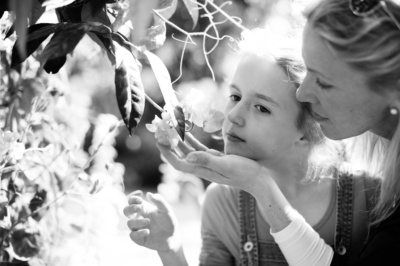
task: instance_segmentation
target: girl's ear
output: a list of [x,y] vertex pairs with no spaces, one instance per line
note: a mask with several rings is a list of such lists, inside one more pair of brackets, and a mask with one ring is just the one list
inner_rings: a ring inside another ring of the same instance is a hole
[[301,138],[296,141],[296,145],[299,145],[304,147],[309,145],[309,143],[305,136],[304,135],[300,137]]

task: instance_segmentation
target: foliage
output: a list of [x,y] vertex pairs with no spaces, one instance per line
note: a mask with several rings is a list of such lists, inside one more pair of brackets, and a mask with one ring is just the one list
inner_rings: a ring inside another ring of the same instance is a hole
[[[57,253],[49,253],[49,246],[60,246],[67,237],[60,237],[60,232],[74,232],[73,237],[86,230],[88,224],[77,216],[71,218],[65,213],[71,204],[76,207],[81,205],[83,213],[88,212],[88,199],[99,198],[103,191],[114,190],[117,195],[123,195],[123,167],[115,162],[114,139],[121,123],[115,116],[107,115],[92,117],[87,107],[78,107],[68,101],[67,78],[63,70],[69,55],[73,55],[78,44],[87,36],[106,53],[109,61],[113,67],[116,100],[123,122],[131,135],[135,130],[145,110],[145,98],[163,113],[168,112],[174,129],[183,141],[189,105],[179,102],[175,93],[168,70],[160,58],[151,51],[163,45],[166,38],[166,27],[170,26],[186,36],[185,44],[195,44],[194,38],[210,39],[216,41],[209,51],[203,46],[205,59],[216,47],[219,41],[230,36],[220,36],[215,25],[229,21],[241,27],[237,19],[229,16],[223,22],[214,22],[217,12],[227,15],[222,9],[211,1],[200,3],[194,0],[182,0],[189,14],[194,29],[199,19],[201,9],[211,24],[201,32],[187,32],[168,20],[177,10],[178,0],[8,0],[0,3],[1,32],[0,47],[1,72],[0,83],[0,171],[1,177],[0,206],[0,260],[4,263],[50,263],[57,260]],[[146,94],[141,78],[142,62],[151,66],[159,84],[165,103],[164,109],[159,108]],[[56,23],[38,23],[42,15],[53,11],[57,17]]]

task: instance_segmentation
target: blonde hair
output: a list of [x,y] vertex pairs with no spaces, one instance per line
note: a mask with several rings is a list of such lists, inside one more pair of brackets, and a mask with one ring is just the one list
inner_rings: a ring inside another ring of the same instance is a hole
[[[286,74],[289,82],[293,83],[295,90],[299,87],[305,76],[306,70],[301,54],[301,36],[296,32],[288,33],[284,35],[276,35],[264,29],[257,28],[250,31],[242,32],[242,38],[237,44],[237,50],[242,56],[250,54],[254,55],[274,63]],[[302,131],[309,145],[309,149],[307,171],[303,181],[316,181],[322,178],[332,177],[333,169],[337,168],[344,159],[343,148],[343,143],[339,141],[333,141],[326,138],[323,133],[320,127],[311,114],[311,107],[309,103],[297,102],[298,104],[299,113],[294,122],[298,129]]]
[[[400,31],[392,20],[382,8],[365,17],[356,16],[350,10],[348,1],[340,0],[322,0],[305,12],[309,24],[310,22],[316,31],[324,40],[333,53],[346,62],[354,69],[365,74],[370,89],[379,94],[392,90],[399,90],[400,80]],[[374,217],[373,223],[378,223],[389,217],[394,211],[400,199],[400,122],[389,143],[384,148],[385,157],[381,166],[381,171],[383,178],[380,190],[380,197],[373,211]],[[400,21],[400,7],[392,1],[385,1],[387,7],[394,16]],[[376,147],[382,147],[382,145],[375,145],[377,141],[371,141],[371,153],[377,152]]]

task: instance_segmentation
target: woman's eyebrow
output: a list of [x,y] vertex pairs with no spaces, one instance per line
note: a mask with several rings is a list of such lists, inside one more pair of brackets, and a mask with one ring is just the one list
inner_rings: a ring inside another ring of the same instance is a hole
[[330,81],[330,79],[322,73],[317,71],[317,70],[307,67],[307,71],[310,72],[315,73],[321,76],[325,79],[329,81]]

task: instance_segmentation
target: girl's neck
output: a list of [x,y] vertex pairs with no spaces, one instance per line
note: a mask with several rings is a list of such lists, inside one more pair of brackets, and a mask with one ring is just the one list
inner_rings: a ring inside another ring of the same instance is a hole
[[306,176],[307,172],[307,161],[303,159],[299,159],[291,162],[290,161],[284,162],[283,161],[270,163],[264,162],[259,162],[265,167],[266,167],[270,175],[278,185],[285,197],[290,198],[295,198],[298,194],[302,193],[305,187],[305,183],[301,182]]

